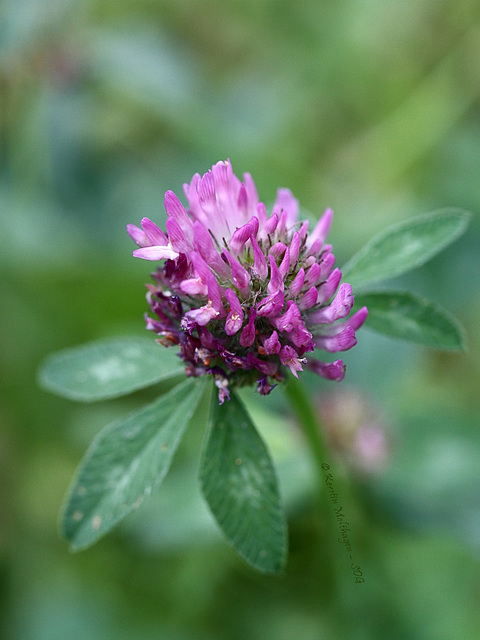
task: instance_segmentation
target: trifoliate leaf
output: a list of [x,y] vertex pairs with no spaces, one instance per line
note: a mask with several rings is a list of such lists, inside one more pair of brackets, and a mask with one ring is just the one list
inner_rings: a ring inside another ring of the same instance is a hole
[[158,344],[152,339],[133,337],[125,337],[97,341],[53,354],[47,358],[39,371],[39,383],[46,389],[69,399],[87,402],[99,401],[124,395],[166,379],[182,374],[184,366],[173,349],[168,349]]
[[286,559],[287,534],[285,518],[276,475],[270,456],[264,443],[258,434],[245,408],[234,392],[231,392],[231,400],[220,406],[213,401],[207,437],[201,461],[200,478],[204,495],[220,527],[239,554],[250,564],[263,573],[280,573]]
[[471,216],[468,212],[457,209],[445,209],[420,216],[393,226],[382,232],[365,245],[357,254],[352,257],[342,269],[343,279],[354,287],[363,286],[373,282],[383,280],[397,276],[422,265],[455,240],[465,231]]
[[107,426],[93,441],[80,467],[66,503],[61,523],[62,534],[70,543],[73,550],[79,550],[89,546],[109,531],[160,484],[167,472],[184,431],[198,404],[204,386],[202,382],[188,379],[149,405]]
[[440,349],[461,350],[465,346],[463,329],[455,318],[440,306],[432,302],[410,293],[397,291],[393,292],[373,292],[356,296],[356,304],[368,306],[367,326],[379,332],[398,338]]

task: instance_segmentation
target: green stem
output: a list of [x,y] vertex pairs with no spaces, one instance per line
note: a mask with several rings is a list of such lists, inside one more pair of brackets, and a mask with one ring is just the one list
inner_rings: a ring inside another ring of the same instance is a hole
[[323,489],[323,480],[325,473],[322,464],[326,464],[326,453],[322,437],[321,424],[317,412],[312,405],[309,396],[304,387],[298,380],[292,377],[288,382],[285,388],[286,393],[292,405],[301,424],[321,482]]
[[296,379],[292,377],[285,387],[285,391],[301,425],[307,442],[316,471],[318,486],[318,491],[315,497],[316,511],[318,515],[320,528],[319,532],[326,555],[325,564],[331,576],[331,590],[335,588],[335,580],[333,576],[335,572],[334,551],[336,536],[336,524],[334,520],[332,506],[329,502],[329,496],[325,483],[325,479],[328,472],[327,455],[323,440],[321,424],[318,414],[303,384]]

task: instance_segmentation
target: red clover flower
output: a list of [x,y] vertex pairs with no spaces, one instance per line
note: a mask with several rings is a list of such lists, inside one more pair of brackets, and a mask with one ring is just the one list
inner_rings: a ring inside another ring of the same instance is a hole
[[143,219],[140,228],[132,224],[127,225],[128,233],[138,246],[132,255],[151,261],[165,261],[152,275],[156,283],[147,285],[147,297],[153,317],[146,315],[146,327],[160,336],[158,342],[165,346],[179,345],[187,376],[214,375],[220,403],[229,398],[229,387],[255,383],[262,396],[268,394],[284,376],[286,366],[296,378],[304,366],[327,379],[341,381],[345,373],[344,361],[323,362],[308,356],[317,347],[330,353],[349,350],[357,343],[355,332],[367,317],[367,308],[363,307],[348,318],[354,302],[351,285],[341,282],[341,271],[334,267],[335,260],[331,245],[325,244],[333,214],[328,208],[312,231],[308,232],[309,222],[298,221],[299,204],[289,189],[279,189],[270,216],[259,199],[252,177],[247,172],[242,183],[233,173],[230,161],[216,163],[205,175],[195,174],[184,190],[188,205],[186,210],[172,190],[165,193],[166,234],[148,218]]

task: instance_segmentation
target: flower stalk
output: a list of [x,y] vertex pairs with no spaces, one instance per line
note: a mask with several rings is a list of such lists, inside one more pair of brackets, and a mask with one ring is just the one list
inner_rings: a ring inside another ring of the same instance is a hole
[[322,493],[324,493],[323,480],[325,473],[321,465],[326,463],[327,456],[322,434],[321,424],[318,413],[314,408],[310,400],[309,394],[298,380],[291,378],[285,388],[285,392],[295,412],[295,414],[302,427],[316,470]]

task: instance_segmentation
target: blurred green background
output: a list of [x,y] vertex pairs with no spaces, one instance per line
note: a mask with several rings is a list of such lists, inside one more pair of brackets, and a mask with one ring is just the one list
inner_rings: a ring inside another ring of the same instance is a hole
[[[57,515],[74,470],[91,439],[103,425],[156,395],[155,388],[118,401],[82,406],[49,395],[36,387],[36,368],[47,353],[109,335],[144,334],[144,286],[151,266],[130,256],[133,248],[124,226],[147,216],[164,224],[163,194],[168,188],[182,194],[182,183],[228,156],[237,175],[251,171],[263,201],[273,202],[277,186],[289,187],[315,218],[329,205],[336,212],[331,237],[339,265],[376,232],[397,221],[450,205],[480,212],[480,6],[477,0],[330,1],[221,0],[3,0],[0,11],[0,300],[2,408],[0,418],[0,614],[6,640],[75,640],[89,637],[145,640],[374,638],[477,639],[480,626],[480,436],[479,373],[480,331],[480,224],[476,215],[466,236],[426,266],[393,284],[431,297],[457,315],[467,329],[469,352],[452,355],[405,345],[362,330],[357,348],[344,355],[349,370],[341,386],[304,376],[328,425],[332,445],[329,463],[350,525],[352,546],[366,582],[355,585],[346,552],[324,524],[333,516],[318,510],[310,459],[279,390],[260,402],[251,391],[243,394],[277,461],[290,516],[290,560],[283,578],[262,577],[245,567],[220,537],[199,497],[196,479],[201,432],[193,423],[161,491],[112,534],[90,550],[73,556],[57,535]],[[359,433],[374,435],[360,447]]]

